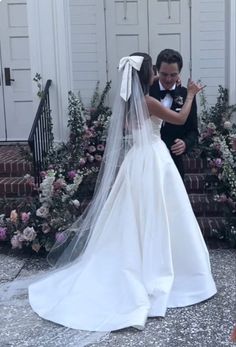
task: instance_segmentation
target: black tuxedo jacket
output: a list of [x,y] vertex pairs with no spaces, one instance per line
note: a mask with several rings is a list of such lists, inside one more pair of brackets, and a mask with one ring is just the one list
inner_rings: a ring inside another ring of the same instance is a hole
[[[162,139],[166,144],[169,150],[173,144],[176,138],[182,139],[186,144],[186,152],[190,151],[198,142],[198,130],[197,111],[196,98],[194,98],[192,105],[191,110],[186,122],[182,125],[174,125],[164,121],[161,131],[161,135]],[[171,108],[174,111],[179,112],[186,98],[187,94],[187,88],[180,86],[176,86],[175,94]],[[160,89],[159,82],[157,79],[151,87],[149,94],[153,97],[160,101]],[[182,177],[184,176],[183,161],[182,155],[178,156],[175,155],[170,152],[173,159]]]

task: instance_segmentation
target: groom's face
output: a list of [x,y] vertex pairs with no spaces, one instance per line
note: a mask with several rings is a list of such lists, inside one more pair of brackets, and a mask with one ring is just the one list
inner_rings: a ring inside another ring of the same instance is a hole
[[160,68],[158,72],[159,74],[159,79],[161,83],[165,89],[171,89],[173,86],[177,81],[178,80],[180,71],[179,72],[178,64],[176,63],[171,63],[169,64],[165,62],[162,62]]

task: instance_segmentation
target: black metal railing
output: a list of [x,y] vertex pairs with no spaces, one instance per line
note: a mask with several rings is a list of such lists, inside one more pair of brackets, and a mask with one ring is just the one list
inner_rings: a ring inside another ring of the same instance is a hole
[[47,80],[39,105],[32,127],[28,140],[28,143],[32,152],[33,162],[33,168],[34,172],[35,182],[38,186],[41,182],[41,177],[40,172],[46,169],[47,161],[47,155],[53,143],[53,137],[50,104],[49,94],[49,90],[52,80]]

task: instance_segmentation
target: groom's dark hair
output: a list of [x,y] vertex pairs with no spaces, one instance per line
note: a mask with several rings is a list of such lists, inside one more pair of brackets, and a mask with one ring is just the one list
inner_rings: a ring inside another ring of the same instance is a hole
[[164,62],[168,64],[177,63],[179,69],[179,73],[181,71],[183,64],[183,60],[181,55],[179,52],[172,49],[164,49],[159,53],[157,57],[156,64],[157,71],[159,71],[161,64],[162,63]]

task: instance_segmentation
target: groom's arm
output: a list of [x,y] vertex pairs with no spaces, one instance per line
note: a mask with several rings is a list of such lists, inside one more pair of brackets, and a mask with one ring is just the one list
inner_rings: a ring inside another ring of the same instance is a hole
[[[199,138],[198,126],[197,109],[196,98],[194,98],[190,112],[190,113],[186,122],[184,125],[180,126],[181,130],[180,129],[181,134],[179,134],[179,139],[177,134],[177,138],[174,141],[173,145],[171,147],[171,152],[177,156],[181,155],[190,151],[198,144],[198,136]],[[185,101],[187,94],[187,89],[184,87],[179,86],[176,93],[183,97],[184,102]]]
[[186,146],[185,153],[191,151],[198,143],[198,139],[199,135],[198,128],[197,109],[196,98],[194,98],[191,110],[188,118],[184,126],[185,130],[182,138],[185,143]]

